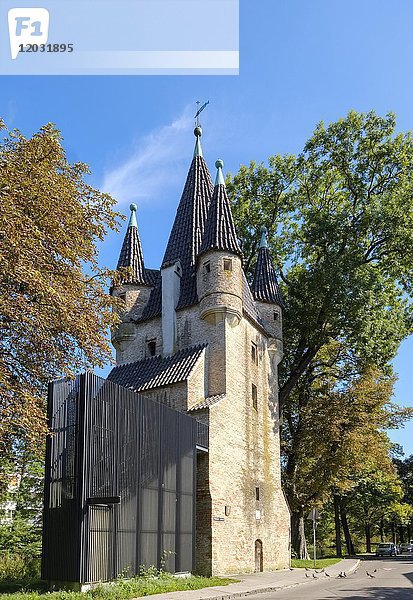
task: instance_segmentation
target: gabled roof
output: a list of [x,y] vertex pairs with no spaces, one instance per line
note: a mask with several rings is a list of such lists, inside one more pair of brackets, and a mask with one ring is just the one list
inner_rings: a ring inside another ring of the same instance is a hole
[[153,357],[139,361],[118,366],[113,368],[107,379],[121,386],[132,389],[136,392],[147,390],[181,382],[187,380],[206,346],[206,344],[182,350],[170,356],[163,357],[159,356]]
[[117,269],[124,267],[129,267],[133,270],[131,275],[123,278],[121,283],[126,283],[148,285],[154,285],[158,272],[154,270],[145,268],[142,249],[138,231],[136,216],[136,204],[130,204],[131,215],[128,227],[122,246],[119,258],[117,265]]
[[265,303],[276,304],[283,306],[283,300],[278,285],[275,269],[268,250],[266,237],[267,231],[264,226],[262,229],[262,236],[257,260],[252,288],[252,292],[255,300],[260,301]]
[[229,200],[227,196],[225,184],[222,172],[223,161],[217,159],[216,164],[217,170],[217,175],[213,194],[209,210],[205,231],[200,249],[200,254],[207,252],[209,250],[224,250],[241,256],[241,250],[239,246],[230,206]]

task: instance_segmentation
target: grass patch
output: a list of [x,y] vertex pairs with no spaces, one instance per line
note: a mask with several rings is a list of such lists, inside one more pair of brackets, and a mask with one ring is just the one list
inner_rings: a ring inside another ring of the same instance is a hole
[[238,581],[234,579],[213,577],[212,578],[193,576],[186,578],[177,578],[167,572],[154,575],[147,575],[125,580],[119,580],[111,585],[101,586],[87,592],[78,592],[64,591],[48,592],[43,588],[41,583],[32,582],[16,590],[16,584],[13,585],[14,591],[4,589],[5,583],[0,587],[0,600],[124,600],[161,593],[177,591],[202,589],[206,587],[227,585]]
[[[301,559],[291,559],[291,566],[294,568],[314,568],[314,560],[310,559],[311,560]],[[325,568],[335,564],[343,559],[335,557],[333,558],[321,558],[316,560],[316,568]]]

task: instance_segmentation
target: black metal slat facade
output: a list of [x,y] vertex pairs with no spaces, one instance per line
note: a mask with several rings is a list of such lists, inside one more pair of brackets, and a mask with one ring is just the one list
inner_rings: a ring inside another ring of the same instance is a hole
[[200,439],[205,448],[207,437],[207,428],[190,417],[87,372],[75,380],[54,382],[49,386],[48,408],[49,426],[52,433],[47,442],[42,570],[42,578],[51,581],[87,583],[111,580],[120,574],[130,576],[138,573],[140,566],[161,566],[172,572],[191,571],[194,566],[196,449]]

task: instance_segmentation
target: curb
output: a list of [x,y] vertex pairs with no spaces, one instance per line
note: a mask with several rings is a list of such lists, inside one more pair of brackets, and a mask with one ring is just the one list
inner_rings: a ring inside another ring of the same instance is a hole
[[361,563],[361,560],[359,559],[358,558],[354,566],[349,569],[348,572],[350,574],[354,573],[359,567]]
[[269,593],[280,590],[293,588],[306,583],[309,583],[309,581],[303,581],[301,582],[297,582],[286,585],[271,586],[264,588],[260,588],[246,591],[242,592],[236,592],[207,598],[203,600],[235,600],[235,599],[263,593]]
[[[204,600],[235,600],[235,599],[263,593],[269,593],[280,590],[284,589],[288,589],[302,585],[310,583],[311,579],[292,583],[287,585],[276,585],[270,586],[263,588],[252,589],[244,591],[244,592],[224,593],[220,595],[208,597]],[[350,574],[354,573],[360,565],[361,562],[359,558],[354,565],[346,572]]]

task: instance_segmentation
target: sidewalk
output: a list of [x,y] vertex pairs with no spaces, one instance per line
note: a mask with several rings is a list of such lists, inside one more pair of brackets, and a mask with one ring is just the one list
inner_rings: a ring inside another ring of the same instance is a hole
[[[236,579],[240,580],[239,583],[231,584],[227,586],[220,586],[205,588],[197,590],[180,591],[154,595],[150,597],[156,600],[231,600],[237,598],[241,598],[253,594],[269,592],[281,589],[285,589],[299,585],[309,583],[315,579],[312,576],[313,570],[309,571],[301,569],[285,570],[280,571],[237,575],[232,576]],[[360,564],[360,560],[356,559],[345,559],[325,569],[331,577],[336,577],[342,570],[348,574],[354,572]],[[324,573],[316,574],[316,578],[325,578]]]

